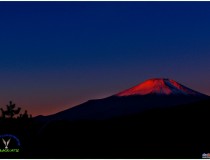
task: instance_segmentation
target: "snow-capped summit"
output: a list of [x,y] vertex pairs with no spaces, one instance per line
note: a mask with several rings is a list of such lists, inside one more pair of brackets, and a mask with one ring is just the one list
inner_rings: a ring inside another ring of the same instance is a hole
[[182,85],[175,81],[171,79],[159,78],[153,78],[155,79],[150,79],[143,82],[131,88],[116,94],[116,96],[122,96],[141,95],[148,95],[152,94],[157,95],[187,95],[196,96],[200,96],[204,95],[200,93]]

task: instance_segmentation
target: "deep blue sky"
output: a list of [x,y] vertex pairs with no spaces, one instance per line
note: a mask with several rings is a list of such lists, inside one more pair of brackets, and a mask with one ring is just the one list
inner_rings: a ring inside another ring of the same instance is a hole
[[57,112],[83,102],[89,99],[102,98],[116,93],[139,83],[149,78],[158,77],[171,78],[191,88],[206,94],[210,95],[210,2],[0,2],[0,105],[3,107],[9,100],[13,100],[20,106],[34,115],[41,114],[49,114]]

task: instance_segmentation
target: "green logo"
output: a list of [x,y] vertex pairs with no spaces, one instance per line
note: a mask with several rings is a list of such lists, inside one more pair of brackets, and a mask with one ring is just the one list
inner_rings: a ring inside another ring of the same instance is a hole
[[20,143],[19,139],[15,136],[10,134],[3,134],[5,135],[0,135],[0,139],[2,142],[0,149],[0,152],[19,152]]

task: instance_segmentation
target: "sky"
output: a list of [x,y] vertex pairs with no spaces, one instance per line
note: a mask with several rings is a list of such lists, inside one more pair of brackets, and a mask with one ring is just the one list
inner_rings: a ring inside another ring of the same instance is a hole
[[5,105],[11,100],[15,102],[17,106],[22,108],[22,113],[25,109],[34,116],[39,115],[49,115],[64,110],[91,99],[98,99],[110,96],[123,90],[131,87],[151,78],[170,78],[197,91],[210,95],[210,2],[0,2],[0,107],[5,108]]

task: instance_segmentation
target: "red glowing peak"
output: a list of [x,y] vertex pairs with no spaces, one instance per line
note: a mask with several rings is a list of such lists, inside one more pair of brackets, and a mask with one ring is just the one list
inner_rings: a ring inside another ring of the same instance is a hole
[[143,82],[138,85],[126,90],[115,95],[118,96],[122,96],[141,95],[147,95],[151,94],[162,95],[199,95],[199,96],[202,95],[202,94],[191,89],[182,85],[175,81],[170,79],[160,78],[153,78],[155,79],[150,79]]

